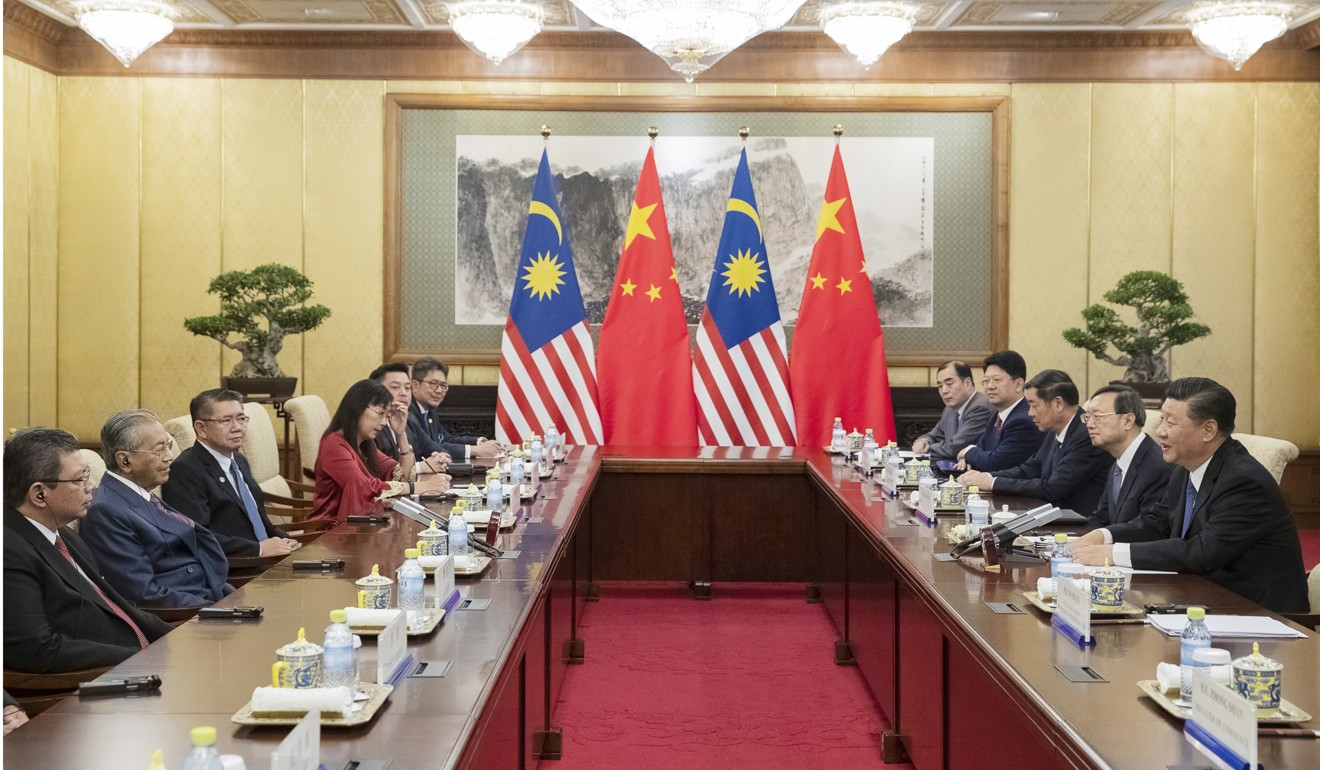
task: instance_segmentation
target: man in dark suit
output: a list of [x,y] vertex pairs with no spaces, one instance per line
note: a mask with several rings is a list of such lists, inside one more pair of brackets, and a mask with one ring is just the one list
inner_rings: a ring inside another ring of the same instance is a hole
[[1059,370],[1047,369],[1038,373],[1026,385],[1025,391],[1031,419],[1045,438],[1037,452],[1020,465],[992,474],[980,471],[968,471],[959,478],[961,484],[1007,494],[1039,498],[1054,505],[1088,515],[1094,511],[1113,461],[1104,451],[1093,446],[1081,419],[1078,390],[1068,374]]
[[97,562],[70,524],[86,517],[94,488],[89,467],[78,451],[77,440],[70,434],[56,429],[32,428],[18,432],[6,442],[3,461],[4,483],[4,667],[28,673],[66,672],[118,664],[168,632],[171,626],[136,608],[102,578]]
[[1004,470],[1021,464],[1040,448],[1043,436],[1036,428],[1029,415],[1029,407],[1024,397],[1026,374],[1025,359],[1015,351],[1005,350],[993,354],[985,359],[983,385],[985,397],[996,412],[977,441],[961,450],[958,455],[958,469],[963,470],[972,469],[989,472]]
[[182,452],[170,466],[169,479],[161,486],[161,496],[168,505],[214,533],[228,557],[276,556],[289,554],[301,545],[271,523],[265,509],[262,492],[252,475],[249,464],[240,451],[245,437],[248,419],[243,410],[241,394],[231,390],[214,389],[205,391],[192,399],[189,407],[198,443]]
[[450,432],[440,419],[437,410],[449,390],[448,376],[449,366],[435,359],[427,357],[414,362],[411,375],[411,386],[414,405],[409,410],[409,422],[419,434],[427,436],[438,445],[439,450],[446,453],[456,461],[463,462],[476,458],[491,458],[500,454],[504,449],[498,442],[487,438]]
[[102,453],[108,469],[94,495],[90,510],[80,529],[84,540],[98,561],[108,582],[134,604],[168,607],[192,607],[212,604],[234,590],[225,582],[229,563],[214,533],[166,505],[161,498],[149,491],[166,481],[170,473],[171,446],[168,433],[152,413],[140,410],[114,413],[101,430]]
[[1130,387],[1119,385],[1100,387],[1087,403],[1082,417],[1093,445],[1103,450],[1115,459],[1096,510],[1089,516],[1093,525],[1099,527],[1126,522],[1153,508],[1165,492],[1173,466],[1163,460],[1160,448],[1143,430],[1146,415],[1141,396]]
[[1161,502],[1137,519],[1090,532],[1076,541],[1073,558],[1081,564],[1096,565],[1106,562],[1141,569],[1196,573],[1274,612],[1308,612],[1307,588],[1296,523],[1271,474],[1232,437],[1237,403],[1229,391],[1209,378],[1187,377],[1171,383],[1161,410],[1162,421],[1156,435],[1165,460],[1176,465]]
[[936,426],[929,432],[919,437],[913,442],[912,451],[917,454],[929,454],[934,460],[954,460],[961,450],[982,434],[992,415],[993,411],[983,395],[977,392],[970,366],[963,361],[951,361],[941,366],[937,373],[938,392],[946,405]]
[[416,423],[408,417],[412,400],[408,364],[401,362],[382,364],[372,372],[369,378],[384,385],[394,398],[386,413],[386,421],[375,439],[378,450],[399,463],[406,453],[415,460],[418,476],[437,473],[445,470],[452,461],[451,456],[440,450],[438,444]]

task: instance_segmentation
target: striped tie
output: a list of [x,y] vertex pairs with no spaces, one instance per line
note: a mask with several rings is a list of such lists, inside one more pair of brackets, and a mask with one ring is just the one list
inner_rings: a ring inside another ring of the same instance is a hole
[[[124,621],[136,635],[141,648],[145,649],[148,645],[149,641],[141,630],[121,607],[110,599],[93,580],[89,582],[114,615]],[[78,565],[73,558],[63,538],[57,532],[55,543],[62,556],[76,569],[80,569]]]
[[191,528],[195,528],[196,524],[194,521],[183,515],[166,507],[160,497],[154,494],[150,494],[150,501],[159,511],[177,520]]

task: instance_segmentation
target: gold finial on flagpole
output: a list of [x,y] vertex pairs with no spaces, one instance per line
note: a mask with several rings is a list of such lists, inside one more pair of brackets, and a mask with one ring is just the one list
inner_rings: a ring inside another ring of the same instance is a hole
[[540,129],[540,134],[547,143],[551,135],[551,128],[547,125],[543,124]]
[[658,127],[654,126],[650,126],[648,129],[647,134],[650,140],[653,146],[658,135],[659,131]]
[[839,144],[841,137],[843,134],[843,128],[841,124],[835,124],[832,129],[832,133],[836,140],[836,145]]
[[748,126],[742,126],[738,131],[738,135],[743,142],[747,142],[746,141],[750,134],[750,130]]

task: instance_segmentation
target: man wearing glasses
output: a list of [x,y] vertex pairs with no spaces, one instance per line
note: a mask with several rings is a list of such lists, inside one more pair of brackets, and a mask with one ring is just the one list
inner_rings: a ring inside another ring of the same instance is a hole
[[108,469],[93,497],[91,508],[81,527],[82,537],[101,565],[105,579],[129,600],[137,605],[176,608],[210,605],[234,590],[226,582],[228,560],[214,533],[166,505],[154,491],[169,478],[172,455],[169,434],[153,414],[144,410],[115,412],[101,430],[102,455]]
[[439,449],[455,459],[489,458],[498,456],[504,449],[497,441],[483,437],[450,433],[440,420],[436,411],[447,394],[449,389],[447,365],[433,358],[420,358],[412,365],[411,382],[414,405],[409,411],[409,422],[419,433],[423,433],[438,445]]
[[992,354],[984,360],[983,393],[994,412],[980,438],[958,452],[958,470],[972,469],[991,472],[1012,468],[1026,461],[1042,445],[1042,434],[1038,432],[1029,416],[1029,408],[1024,396],[1027,367],[1024,358],[1014,350],[1004,350]]
[[4,497],[4,667],[28,673],[67,672],[118,664],[168,632],[170,625],[136,608],[101,577],[99,565],[78,534],[67,526],[86,517],[95,488],[89,467],[80,455],[76,438],[67,432],[46,428],[29,428],[15,434],[6,442],[3,461]]
[[276,556],[289,554],[301,545],[271,523],[265,509],[262,492],[252,475],[248,462],[241,452],[249,419],[243,410],[241,394],[231,390],[214,389],[203,392],[190,401],[190,413],[197,438],[195,445],[181,452],[171,465],[169,477],[160,490],[166,504],[215,533],[228,557]]
[[1098,389],[1086,404],[1083,418],[1092,444],[1116,458],[1096,509],[1090,517],[1094,526],[1101,527],[1131,521],[1156,505],[1164,495],[1173,466],[1163,460],[1159,446],[1143,432],[1146,413],[1140,395],[1129,386],[1111,385]]

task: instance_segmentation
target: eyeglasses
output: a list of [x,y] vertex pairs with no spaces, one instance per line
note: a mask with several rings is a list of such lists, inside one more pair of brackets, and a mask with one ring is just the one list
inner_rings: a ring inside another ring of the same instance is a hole
[[1083,412],[1081,416],[1081,421],[1085,424],[1089,424],[1091,421],[1116,415],[1116,412],[1108,412],[1093,411],[1089,412]]
[[368,407],[365,411],[375,415],[379,419],[385,419],[387,412],[385,408],[375,406],[371,407]]
[[246,414],[239,414],[217,419],[211,418],[199,418],[199,421],[205,422],[216,423],[224,428],[229,428],[236,424],[240,426],[245,426],[249,423],[250,419]]
[[135,449],[125,450],[131,452],[146,453],[154,455],[159,459],[165,459],[169,457],[171,452],[171,448],[168,442],[159,444],[155,447],[150,449]]
[[450,386],[448,382],[437,380],[423,380],[418,382],[422,383],[434,391],[445,392],[449,390]]
[[53,486],[60,483],[80,484],[85,488],[91,485],[92,477],[91,470],[87,469],[80,477],[72,479],[60,479],[38,480],[41,483],[49,486]]

